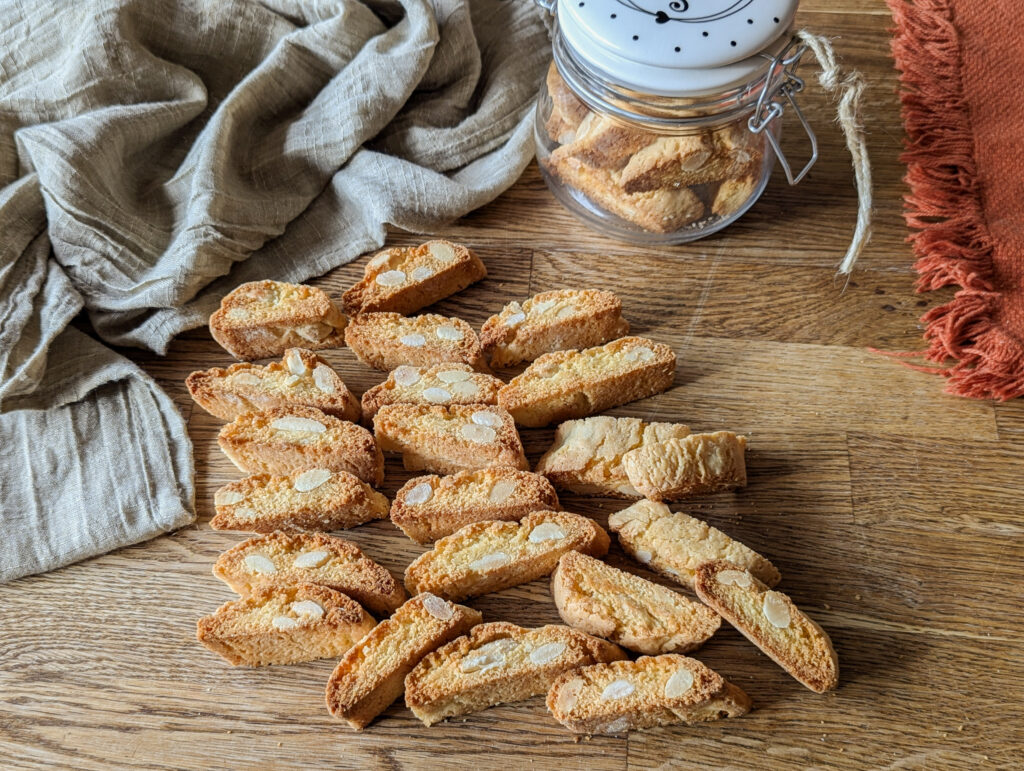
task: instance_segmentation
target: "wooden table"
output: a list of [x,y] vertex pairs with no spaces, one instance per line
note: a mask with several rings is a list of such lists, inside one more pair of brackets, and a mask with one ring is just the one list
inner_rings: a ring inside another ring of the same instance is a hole
[[[637,332],[672,345],[680,356],[677,385],[668,393],[614,410],[613,414],[682,421],[699,430],[726,428],[749,434],[750,486],[683,506],[769,556],[783,572],[782,588],[830,632],[841,661],[841,687],[822,697],[802,687],[726,625],[697,655],[750,692],[757,709],[744,719],[577,741],[550,718],[540,698],[426,729],[399,703],[361,735],[329,717],[322,693],[334,661],[258,669],[233,669],[194,641],[195,620],[234,596],[209,570],[216,556],[243,536],[209,529],[213,490],[239,475],[215,446],[219,422],[191,404],[181,382],[189,371],[229,361],[203,330],[182,336],[165,359],[131,352],[173,395],[187,420],[195,447],[198,521],[184,530],[52,573],[0,586],[0,768],[560,768],[1008,768],[1024,764],[1021,688],[1024,683],[1021,480],[1024,476],[1024,404],[968,401],[943,394],[943,380],[908,370],[865,349],[921,349],[920,313],[949,295],[916,296],[901,210],[901,127],[887,31],[892,21],[880,0],[806,1],[798,22],[832,37],[845,60],[869,76],[866,125],[876,179],[875,237],[849,283],[834,276],[854,221],[855,198],[847,154],[819,90],[811,86],[804,101],[822,140],[822,161],[799,187],[789,188],[779,174],[747,217],[716,237],[678,248],[635,248],[591,234],[554,202],[534,166],[499,200],[441,232],[473,246],[488,264],[490,278],[438,307],[477,325],[509,300],[564,285],[616,289]],[[488,619],[535,625],[559,621],[545,580],[473,601]],[[421,550],[385,520],[345,533],[398,575]],[[341,349],[326,354],[359,393],[381,379]],[[565,507],[604,520],[623,503],[564,496]],[[362,260],[316,281],[337,297],[362,272]],[[549,445],[551,430],[528,430],[523,435],[532,461]],[[391,494],[410,476],[391,459],[384,491]],[[627,564],[616,544],[609,561]],[[795,130],[786,146],[800,153]],[[395,233],[396,245],[418,239]]]

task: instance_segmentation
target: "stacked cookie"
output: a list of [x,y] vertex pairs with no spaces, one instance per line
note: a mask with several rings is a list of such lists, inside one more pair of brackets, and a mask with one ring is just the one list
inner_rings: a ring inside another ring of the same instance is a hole
[[[467,247],[441,240],[378,253],[367,262],[363,278],[343,295],[346,317],[320,289],[268,281],[243,285],[227,296],[210,320],[212,336],[243,363],[191,374],[186,383],[197,404],[225,422],[218,445],[246,477],[217,490],[212,528],[257,534],[219,556],[213,572],[241,596],[198,622],[197,639],[232,663],[256,666],[341,657],[325,691],[329,711],[360,730],[400,696],[424,724],[543,694],[553,717],[574,732],[615,734],[638,728],[740,715],[751,707],[743,691],[686,655],[715,635],[723,617],[809,688],[823,691],[836,685],[835,657],[825,633],[773,587],[780,577],[769,561],[715,529],[661,503],[745,485],[745,438],[725,431],[693,434],[683,425],[604,416],[595,413],[665,391],[673,382],[677,357],[667,345],[631,335],[618,298],[608,291],[563,289],[510,303],[484,323],[478,335],[463,319],[415,312],[487,276],[483,262]],[[550,576],[554,604],[565,623],[529,630],[501,621],[486,623],[466,600]],[[696,593],[696,599],[603,562],[612,541],[607,531],[589,517],[562,510],[556,489],[583,495],[643,499],[608,519],[626,554]],[[398,530],[428,549],[407,567],[403,584],[351,542],[329,533],[389,517]],[[346,345],[363,364],[389,373],[358,399],[318,351]],[[519,430],[558,423],[553,444],[531,473]],[[413,476],[389,500],[382,492],[385,452],[398,454]],[[526,364],[508,383],[491,371]],[[263,365],[248,360],[281,357]]]

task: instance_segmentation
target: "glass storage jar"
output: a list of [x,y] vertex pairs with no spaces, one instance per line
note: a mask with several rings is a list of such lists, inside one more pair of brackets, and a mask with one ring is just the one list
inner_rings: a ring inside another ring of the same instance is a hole
[[[546,183],[562,204],[597,231],[629,242],[675,244],[695,240],[722,229],[744,214],[760,197],[778,158],[791,184],[800,181],[817,158],[816,140],[793,97],[804,85],[794,73],[805,46],[789,31],[798,0],[673,0],[559,0],[553,30],[553,61],[537,101],[535,130],[538,161]],[[795,175],[778,143],[785,104],[797,114],[811,144],[810,161]],[[537,0],[551,10],[553,0]]]

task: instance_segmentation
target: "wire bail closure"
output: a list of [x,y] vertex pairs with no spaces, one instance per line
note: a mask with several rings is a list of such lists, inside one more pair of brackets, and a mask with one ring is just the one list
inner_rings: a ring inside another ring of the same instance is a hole
[[748,129],[755,134],[760,134],[774,121],[784,114],[785,105],[776,98],[782,94],[797,116],[807,136],[811,146],[811,156],[803,168],[795,177],[791,166],[772,131],[765,134],[786,175],[789,185],[795,185],[803,179],[818,159],[818,144],[816,136],[799,106],[794,95],[802,91],[805,85],[804,81],[796,75],[794,71],[807,47],[798,37],[794,36],[787,47],[772,59],[768,73],[772,73],[781,67],[783,77],[775,88],[771,89],[772,77],[767,77],[756,104],[754,112],[748,120]]

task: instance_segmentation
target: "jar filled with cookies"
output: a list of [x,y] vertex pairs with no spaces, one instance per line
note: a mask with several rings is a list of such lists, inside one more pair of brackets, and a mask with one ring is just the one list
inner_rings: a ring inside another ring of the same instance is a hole
[[[763,192],[777,160],[792,184],[797,184],[817,159],[817,142],[794,97],[804,85],[794,72],[806,46],[791,30],[798,0],[565,0],[537,0],[554,11],[553,60],[537,101],[535,126],[538,162],[547,184],[563,205],[599,232],[628,242],[674,244],[695,240],[722,229],[743,215]],[[809,160],[795,172],[779,146],[783,112],[793,113],[807,135]]]

